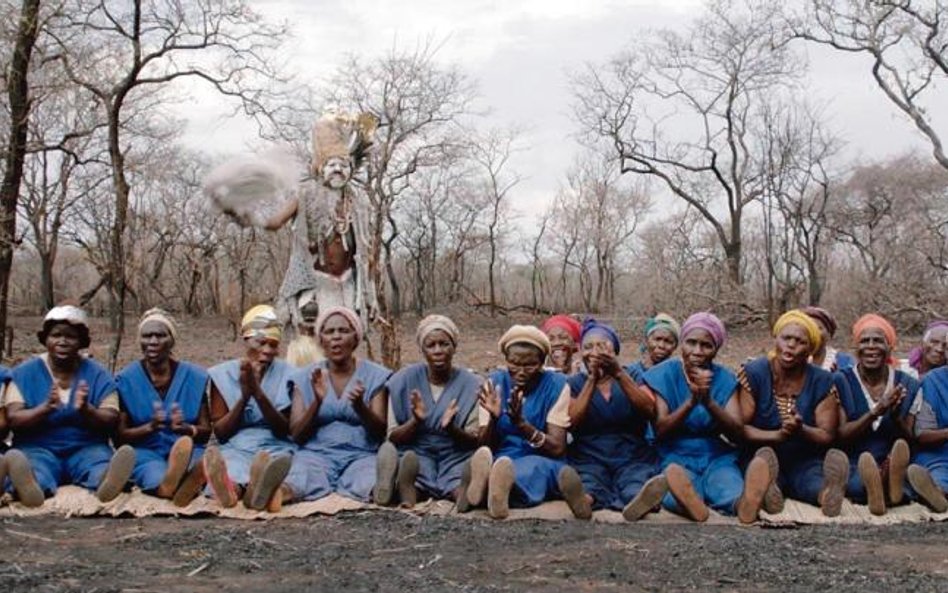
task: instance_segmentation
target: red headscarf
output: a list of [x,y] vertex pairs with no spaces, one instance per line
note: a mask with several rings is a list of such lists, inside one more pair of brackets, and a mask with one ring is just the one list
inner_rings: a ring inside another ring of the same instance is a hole
[[569,316],[560,314],[561,315],[555,315],[546,320],[541,327],[542,331],[548,334],[550,330],[556,327],[564,329],[572,338],[574,342],[578,344],[580,340],[581,324],[576,320]]

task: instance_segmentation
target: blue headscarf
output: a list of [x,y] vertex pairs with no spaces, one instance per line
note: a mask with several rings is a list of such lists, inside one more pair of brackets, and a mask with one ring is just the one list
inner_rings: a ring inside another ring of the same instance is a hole
[[597,333],[605,337],[612,342],[615,354],[619,354],[621,347],[621,343],[617,332],[611,326],[599,322],[593,318],[587,318],[584,322],[581,330],[580,341],[580,345],[584,342],[586,336],[593,333]]

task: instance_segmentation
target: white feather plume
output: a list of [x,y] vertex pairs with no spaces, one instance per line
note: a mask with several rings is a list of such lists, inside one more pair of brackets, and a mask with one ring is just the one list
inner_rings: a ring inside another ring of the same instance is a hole
[[295,196],[303,176],[303,168],[292,154],[285,150],[277,149],[260,154],[238,157],[227,161],[216,167],[204,179],[204,192],[218,210],[229,215],[241,225],[263,226],[271,215],[281,209],[285,202]]

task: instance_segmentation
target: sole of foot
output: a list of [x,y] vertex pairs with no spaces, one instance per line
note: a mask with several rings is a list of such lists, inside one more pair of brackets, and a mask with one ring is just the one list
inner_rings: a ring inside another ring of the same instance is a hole
[[217,447],[208,447],[203,457],[204,471],[207,481],[219,504],[224,508],[231,508],[237,504],[238,500],[236,491],[232,482],[229,477],[225,460]]
[[487,493],[489,478],[494,462],[492,452],[486,447],[481,447],[475,451],[470,460],[471,468],[471,478],[467,493],[467,498],[471,506],[476,507],[482,504]]
[[8,476],[13,486],[17,498],[25,507],[36,508],[43,504],[45,496],[36,479],[29,461],[23,453],[15,449],[11,449],[5,455]]
[[871,454],[867,452],[863,452],[859,457],[857,464],[858,473],[866,491],[867,501],[867,505],[871,514],[879,516],[884,515],[886,511],[885,499],[885,495],[881,473],[877,463]]
[[396,478],[396,487],[399,495],[400,505],[409,508],[414,506],[417,502],[418,495],[415,483],[419,470],[419,461],[417,455],[411,451],[407,451],[400,461]]
[[770,481],[762,503],[762,509],[769,514],[776,514],[782,512],[785,504],[785,499],[778,485],[779,471],[779,462],[775,452],[771,447],[762,447],[756,452],[755,457],[760,457],[767,463],[770,473]]
[[172,499],[173,504],[178,507],[182,508],[187,506],[200,494],[207,482],[204,470],[203,458],[197,460],[182,482]]
[[710,515],[710,510],[695,490],[691,481],[684,469],[676,464],[671,464],[664,471],[670,492],[680,506],[687,517],[697,522],[706,522]]
[[623,518],[627,521],[637,521],[644,517],[653,510],[660,504],[662,499],[668,491],[668,485],[667,480],[664,475],[659,475],[651,478],[646,482],[632,500],[624,507],[622,512]]
[[826,454],[823,463],[823,484],[820,494],[820,505],[823,515],[827,517],[835,517],[839,516],[845,496],[845,489],[848,482],[850,469],[848,457],[841,451],[837,449],[830,449]]
[[244,491],[242,501],[245,507],[249,509],[253,509],[252,500],[254,490],[259,482],[264,470],[270,462],[270,456],[269,452],[263,451],[257,451],[252,458],[249,470],[249,479]]
[[252,491],[250,508],[254,510],[265,510],[267,506],[274,494],[279,489],[290,470],[292,463],[292,457],[288,455],[282,455],[270,460],[263,469],[256,484]]
[[592,510],[590,502],[586,495],[580,476],[574,468],[567,466],[560,470],[557,481],[561,494],[569,507],[575,518],[582,520],[589,520],[592,516]]
[[888,486],[888,499],[892,505],[897,505],[901,503],[904,497],[904,487],[911,455],[910,448],[907,442],[903,439],[898,439],[893,445],[889,455],[889,462],[887,486]]
[[188,436],[182,436],[176,440],[169,453],[167,463],[167,468],[164,476],[156,491],[156,495],[161,498],[170,498],[173,496],[188,470],[193,450],[193,440]]
[[376,505],[386,506],[391,504],[394,496],[396,475],[398,470],[399,459],[397,450],[391,442],[387,441],[382,444],[377,453],[376,472],[376,481],[373,493],[373,500]]
[[761,457],[754,457],[749,463],[745,472],[743,492],[736,506],[737,515],[741,524],[750,524],[757,521],[766,493],[771,483],[771,476],[770,469],[765,459]]
[[948,500],[945,493],[932,477],[929,471],[917,464],[911,464],[907,470],[907,477],[910,484],[923,503],[937,513],[942,513],[948,510]]
[[103,477],[96,491],[96,495],[100,502],[104,503],[113,500],[121,493],[132,474],[135,464],[136,455],[134,449],[128,445],[123,445],[114,452]]
[[467,494],[471,479],[471,466],[469,459],[462,467],[461,479],[457,493],[456,506],[457,513],[466,513],[471,509],[471,505],[467,497]]
[[501,457],[494,463],[489,472],[487,503],[489,517],[496,519],[506,519],[509,515],[509,496],[515,480],[515,474],[511,459],[507,457]]

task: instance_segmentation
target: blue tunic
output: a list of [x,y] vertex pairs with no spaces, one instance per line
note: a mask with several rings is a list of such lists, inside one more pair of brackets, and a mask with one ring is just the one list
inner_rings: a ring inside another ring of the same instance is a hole
[[474,451],[460,447],[440,426],[442,416],[453,401],[458,401],[458,410],[452,422],[460,430],[464,429],[466,422],[477,406],[477,396],[482,380],[471,372],[463,369],[454,369],[437,402],[432,397],[427,364],[419,363],[404,368],[392,375],[387,384],[392,411],[398,424],[403,424],[411,418],[411,391],[419,390],[427,412],[425,423],[416,428],[414,441],[400,449],[415,451],[419,461],[419,471],[416,484],[419,489],[436,498],[446,498],[459,486],[463,465]]
[[[202,368],[187,362],[177,362],[171,382],[164,397],[155,389],[141,361],[136,361],[129,364],[118,373],[115,379],[121,401],[122,411],[128,415],[132,427],[148,424],[152,420],[155,404],[161,406],[168,420],[161,429],[132,444],[136,452],[136,461],[131,480],[146,492],[156,489],[160,484],[167,469],[167,459],[171,448],[180,436],[171,431],[170,422],[173,406],[179,407],[185,423],[197,424],[207,387],[208,375]],[[196,446],[191,459],[198,459],[201,455],[204,447]]]
[[[610,508],[619,510],[638,493],[644,483],[658,472],[658,459],[655,449],[644,440],[649,421],[636,411],[616,380],[611,381],[610,398],[606,400],[598,388],[594,389],[586,414],[581,424],[571,426],[573,441],[567,450],[567,460],[577,471],[582,479],[586,492],[592,496],[595,508]],[[572,396],[577,397],[588,380],[587,373],[579,373],[568,378]]]
[[[315,432],[308,441],[300,446],[286,481],[298,499],[315,500],[334,492],[362,501],[368,501],[375,481],[376,452],[381,442],[367,431],[361,419],[345,395],[336,393],[329,378],[328,361],[323,360],[298,370],[291,378],[291,384],[299,390],[306,408],[315,400],[310,378],[316,366],[323,369],[327,393],[317,412]],[[360,358],[344,391],[349,391],[359,379],[365,386],[364,402],[368,406],[378,390],[383,387],[392,373],[388,368]]]
[[[253,456],[257,451],[266,451],[272,455],[292,455],[297,449],[289,439],[275,435],[256,401],[251,397],[243,410],[239,427],[233,435],[221,444],[220,449],[226,463],[229,477],[235,484],[246,485],[249,481],[249,471]],[[281,359],[274,359],[261,379],[261,388],[275,409],[281,413],[286,413],[291,406],[290,391],[290,375],[298,369]],[[231,360],[209,368],[208,375],[230,410],[237,405],[241,397],[240,377],[240,360]]]
[[[939,430],[948,428],[948,367],[941,367],[927,372],[921,384],[921,388],[925,402],[934,410]],[[927,469],[944,491],[948,491],[948,441],[938,446],[918,449],[914,461]]]
[[[515,482],[511,495],[511,503],[515,506],[535,506],[555,496],[559,496],[558,477],[560,471],[565,465],[564,461],[546,456],[536,448],[531,447],[526,437],[521,434],[509,417],[509,403],[513,382],[507,369],[494,371],[490,376],[491,383],[499,389],[503,411],[496,422],[497,444],[496,457],[507,456],[512,460],[515,476]],[[543,370],[535,385],[529,393],[523,395],[522,417],[539,431],[547,432],[547,417],[566,385],[566,377],[557,371]]]
[[[738,451],[721,438],[721,429],[704,405],[698,405],[692,409],[680,427],[669,436],[656,440],[663,469],[674,463],[682,467],[689,476],[696,491],[710,506],[719,512],[733,514],[743,488],[743,477],[738,464]],[[686,403],[693,397],[685,376],[684,365],[679,357],[665,361],[649,369],[644,376],[645,383],[656,395],[665,401],[671,414]],[[735,395],[738,383],[734,372],[716,363],[711,364],[712,377],[709,397],[724,409]],[[677,503],[669,493],[663,502],[664,506],[675,512],[682,512]]]
[[[111,374],[91,358],[82,358],[73,379],[68,400],[36,426],[27,430],[15,430],[13,436],[13,447],[21,450],[30,462],[38,483],[47,496],[54,494],[58,485],[72,483],[90,489],[97,488],[106,470],[112,454],[108,433],[91,429],[74,405],[76,386],[83,380],[89,387],[87,402],[94,408],[98,408],[104,399],[116,390]],[[44,404],[47,400],[53,384],[53,379],[44,361],[38,356],[16,366],[11,373],[11,379],[23,396],[25,408],[33,408]]]
[[[849,458],[851,467],[849,482],[847,486],[847,496],[856,502],[863,503],[867,500],[866,490],[858,471],[858,459],[861,453],[870,452],[878,463],[882,463],[888,456],[894,443],[902,434],[896,422],[889,413],[882,416],[878,429],[871,428],[856,441],[842,448]],[[854,421],[870,411],[857,374],[857,368],[847,367],[837,374],[846,388],[839,389],[840,402],[848,421]],[[894,373],[894,383],[905,387],[907,395],[899,408],[899,418],[905,418],[909,413],[913,399],[919,386],[916,380],[902,371],[889,369]],[[907,494],[911,494],[910,490],[906,489]]]
[[[0,392],[2,392],[10,378],[10,373],[8,368],[0,364]],[[3,454],[8,448],[6,441],[6,438],[8,434],[8,429],[5,427],[0,429],[0,454]],[[3,484],[0,482],[0,493],[3,489]]]
[[[788,440],[774,447],[780,466],[780,486],[788,496],[817,505],[823,480],[822,463],[826,449],[805,439],[801,434],[797,433]],[[769,358],[765,356],[749,361],[743,368],[756,404],[752,425],[763,430],[779,430],[782,423],[773,389],[773,381]],[[832,373],[808,363],[802,388],[795,402],[796,409],[805,424],[815,427],[815,413],[819,404],[832,393],[839,383]]]

